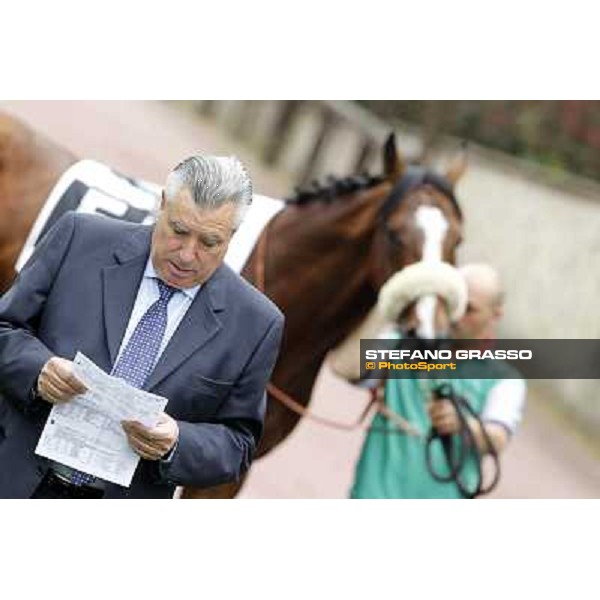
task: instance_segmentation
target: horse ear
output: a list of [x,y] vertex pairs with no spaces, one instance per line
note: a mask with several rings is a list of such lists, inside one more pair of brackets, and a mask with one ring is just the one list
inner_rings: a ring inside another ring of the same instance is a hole
[[394,132],[392,132],[387,139],[384,146],[383,158],[384,166],[384,175],[391,180],[396,180],[400,178],[404,171],[404,164],[401,156],[397,149],[396,142],[396,137]]
[[466,170],[468,163],[467,142],[463,141],[460,153],[454,158],[449,167],[446,174],[446,178],[450,183],[454,187]]

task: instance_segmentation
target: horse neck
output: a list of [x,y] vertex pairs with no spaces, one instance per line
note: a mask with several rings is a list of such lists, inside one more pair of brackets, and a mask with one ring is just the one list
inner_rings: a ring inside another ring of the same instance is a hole
[[369,259],[379,208],[389,188],[385,183],[353,195],[327,202],[315,201],[299,206],[289,206],[274,221],[269,231],[268,254],[266,265],[266,291],[286,314],[286,337],[301,338],[315,350],[326,351],[336,345],[366,314],[377,298],[369,283]]

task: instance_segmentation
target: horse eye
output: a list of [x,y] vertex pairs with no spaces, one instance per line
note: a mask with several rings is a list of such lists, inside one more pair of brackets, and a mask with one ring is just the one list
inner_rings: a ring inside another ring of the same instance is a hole
[[401,245],[402,241],[400,234],[398,231],[387,229],[386,231],[388,239],[392,244],[397,245]]

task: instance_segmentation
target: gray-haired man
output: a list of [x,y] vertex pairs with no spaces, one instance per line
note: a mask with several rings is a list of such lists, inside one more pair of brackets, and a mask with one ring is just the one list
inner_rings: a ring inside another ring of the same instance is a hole
[[[0,301],[0,391],[5,401],[0,404],[0,497],[153,497],[171,497],[176,485],[209,486],[236,479],[249,466],[261,432],[265,409],[264,388],[276,361],[284,320],[277,307],[222,263],[231,238],[252,199],[252,184],[245,167],[234,157],[193,156],[180,163],[168,176],[157,221],[153,228],[95,216],[66,214],[44,238],[12,288]],[[33,451],[52,404],[68,402],[85,388],[73,377],[71,360],[79,349],[105,370],[136,386],[168,398],[168,404],[157,425],[151,429],[133,421],[122,423],[130,446],[142,458],[130,488],[123,488],[36,456]]]

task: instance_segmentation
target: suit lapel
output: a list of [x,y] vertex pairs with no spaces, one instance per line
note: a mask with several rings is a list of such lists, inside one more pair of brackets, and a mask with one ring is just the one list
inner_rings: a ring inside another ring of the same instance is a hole
[[151,389],[170,374],[192,354],[202,347],[222,329],[222,323],[216,314],[225,309],[225,303],[226,267],[221,266],[208,281],[204,283],[195,298],[164,351],[154,370],[143,389]]
[[[125,332],[149,255],[152,229],[147,226],[139,229],[124,243],[115,249],[115,264],[104,268],[102,272],[103,280],[103,297],[104,321],[111,365],[115,363],[120,344]],[[167,346],[144,388],[151,389],[172,372],[193,353],[206,344],[223,326],[217,315],[225,308],[227,272],[228,267],[222,265],[202,286]]]
[[103,302],[104,322],[111,364],[114,365],[121,341],[125,332],[149,254],[150,246],[151,229],[145,227],[135,232],[124,244],[117,247],[114,252],[116,264],[106,267],[102,270],[103,284]]

